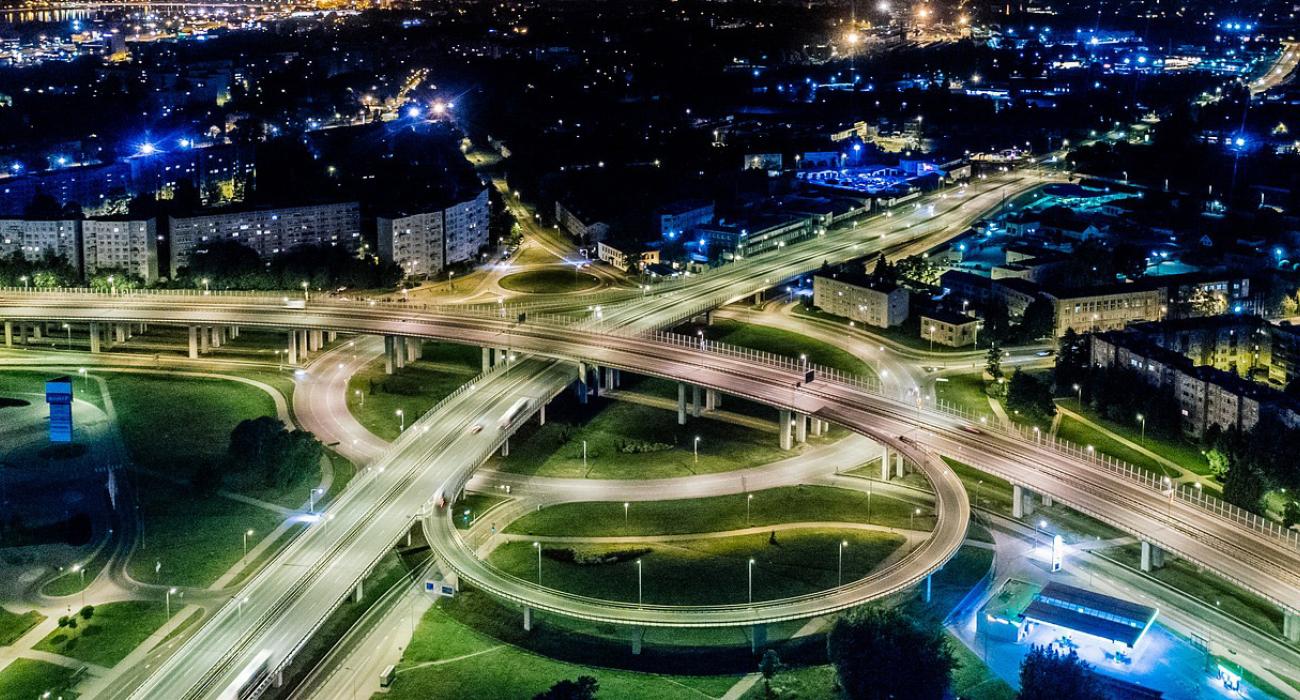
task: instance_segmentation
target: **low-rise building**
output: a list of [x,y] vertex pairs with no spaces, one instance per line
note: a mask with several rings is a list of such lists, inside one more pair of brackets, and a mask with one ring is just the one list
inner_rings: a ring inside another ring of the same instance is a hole
[[105,271],[120,271],[139,278],[149,285],[159,279],[157,227],[155,218],[110,218],[106,219],[88,219],[82,222],[82,255],[85,276],[90,276]]
[[924,311],[919,314],[920,322],[920,339],[950,347],[964,347],[975,343],[978,331],[979,319],[961,313],[941,309]]
[[184,217],[170,217],[170,269],[173,276],[188,263],[195,252],[216,241],[234,241],[251,248],[265,258],[303,246],[339,246],[351,251],[359,248],[361,241],[359,205],[356,201],[315,205],[249,210],[230,210]]
[[660,250],[656,247],[642,243],[615,241],[602,241],[597,244],[597,258],[625,272],[634,269],[641,270],[650,265],[656,265],[661,262]]
[[744,259],[772,251],[815,235],[816,226],[813,217],[793,215],[757,215],[738,222],[721,221],[698,228],[697,233],[704,245],[715,249],[722,258]]
[[582,211],[572,203],[567,203],[557,200],[555,204],[555,217],[558,225],[582,245],[592,245],[606,239],[609,234],[609,225],[593,216]]
[[1036,284],[1027,280],[1018,278],[1005,278],[993,282],[992,291],[994,299],[1006,306],[1009,316],[1013,318],[1019,318],[1023,316],[1029,305],[1039,298],[1042,289]]
[[949,270],[940,275],[940,285],[948,294],[949,298],[965,305],[983,306],[989,303],[993,298],[993,281],[988,277],[959,270]]
[[1143,285],[1118,284],[1099,287],[1045,291],[1044,296],[1055,305],[1055,337],[1060,338],[1068,328],[1080,333],[1087,333],[1121,329],[1133,322],[1162,320],[1165,315],[1164,290]]
[[715,207],[713,202],[705,200],[684,200],[662,207],[657,214],[659,234],[663,239],[674,240],[688,234],[696,228],[712,222],[715,214]]
[[814,275],[814,304],[825,312],[876,327],[885,328],[901,325],[909,315],[909,292],[894,283],[882,283],[861,272],[840,271]]

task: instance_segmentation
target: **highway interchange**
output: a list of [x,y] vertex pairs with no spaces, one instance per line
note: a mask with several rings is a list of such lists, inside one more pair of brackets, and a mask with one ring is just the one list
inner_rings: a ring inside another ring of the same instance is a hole
[[[503,437],[493,427],[474,433],[469,427],[501,412],[519,395],[543,402],[575,380],[575,360],[674,379],[810,414],[895,445],[926,469],[943,515],[932,539],[897,567],[823,595],[781,603],[781,609],[745,606],[702,610],[637,608],[565,596],[501,576],[460,546],[447,517],[430,517],[425,525],[445,563],[502,597],[567,614],[640,625],[746,624],[817,615],[913,584],[949,556],[964,536],[968,504],[959,482],[933,456],[949,453],[1200,563],[1292,610],[1300,608],[1296,574],[1300,556],[1292,549],[1080,460],[989,431],[971,432],[957,420],[919,409],[904,397],[885,397],[861,387],[819,381],[797,388],[799,368],[763,365],[690,347],[670,346],[642,335],[818,266],[825,259],[843,259],[912,243],[928,248],[930,237],[955,234],[1004,196],[997,181],[957,194],[954,202],[936,198],[891,221],[881,217],[857,229],[791,247],[780,256],[750,260],[663,293],[604,310],[581,331],[544,322],[465,316],[433,310],[314,303],[305,311],[288,311],[275,302],[211,296],[197,301],[144,296],[110,299],[81,296],[0,296],[0,318],[47,319],[286,327],[422,337],[492,347],[508,347],[528,356],[486,376],[415,423],[318,524],[296,540],[245,587],[243,606],[227,606],[155,672],[137,694],[141,697],[211,697],[258,649],[271,648],[288,657],[389,546],[405,534],[417,514],[428,513],[433,494],[454,494]],[[1037,182],[1020,180],[1017,191]]]

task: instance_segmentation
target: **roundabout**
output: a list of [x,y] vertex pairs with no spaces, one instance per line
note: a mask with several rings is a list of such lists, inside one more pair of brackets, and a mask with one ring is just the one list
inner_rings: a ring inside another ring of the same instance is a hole
[[588,291],[600,286],[601,282],[597,277],[565,266],[544,268],[514,273],[503,277],[498,281],[498,285],[507,291],[525,294],[562,294]]

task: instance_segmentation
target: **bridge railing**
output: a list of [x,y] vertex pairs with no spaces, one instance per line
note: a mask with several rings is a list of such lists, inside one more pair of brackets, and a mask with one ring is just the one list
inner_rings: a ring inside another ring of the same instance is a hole
[[886,389],[878,378],[859,375],[811,363],[785,355],[731,345],[702,338],[654,330],[641,335],[682,348],[741,359],[797,373],[809,370],[815,371],[815,380],[850,386],[878,396],[914,406],[917,411],[957,418],[987,430],[1064,455],[1158,492],[1168,493],[1169,497],[1254,531],[1300,551],[1300,531],[1283,527],[1277,522],[1248,511],[1205,493],[1203,488],[1175,483],[1168,475],[1151,471],[1099,451],[1093,445],[1083,445],[1048,434],[1040,428],[1001,419],[995,414],[974,412],[942,400],[934,401],[913,392]]

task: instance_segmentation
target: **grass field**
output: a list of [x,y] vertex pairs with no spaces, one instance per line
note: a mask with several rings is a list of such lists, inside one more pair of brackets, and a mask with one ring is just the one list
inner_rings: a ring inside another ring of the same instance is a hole
[[[913,506],[895,499],[877,495],[870,497],[866,494],[853,490],[822,486],[794,486],[758,491],[748,495],[742,494],[694,499],[630,503],[625,524],[623,504],[618,502],[591,502],[560,504],[527,514],[507,527],[505,532],[538,536],[572,536],[587,537],[629,535],[645,536],[708,533],[794,522],[836,522],[869,523],[893,527],[909,527]],[[932,529],[934,519],[927,513],[914,519],[916,529]]]
[[389,375],[385,374],[385,361],[381,358],[369,364],[349,379],[347,403],[350,412],[363,426],[383,439],[391,441],[398,437],[403,420],[395,414],[399,409],[403,412],[405,425],[409,426],[437,403],[479,373],[481,362],[480,348],[444,343],[425,342],[423,358]]
[[599,280],[591,275],[566,268],[551,268],[526,271],[505,276],[499,280],[500,286],[509,291],[534,294],[555,294],[577,292],[594,288],[599,284]]
[[603,700],[677,700],[683,698],[720,697],[736,681],[736,676],[675,676],[593,667],[556,660],[532,653],[472,629],[449,615],[440,603],[425,614],[398,668],[397,679],[385,697],[394,700],[459,700],[463,698],[491,698],[503,700],[527,700],[546,690],[557,681],[587,675],[596,677],[600,685],[599,697]]
[[24,699],[53,698],[60,697],[64,700],[73,700],[78,696],[70,690],[74,684],[75,670],[43,661],[19,658],[0,670],[0,698]]
[[[124,658],[166,622],[165,604],[161,601],[126,601],[95,606],[94,616],[89,622],[78,618],[78,629],[56,629],[35,645],[35,649],[63,655],[105,667],[112,667]],[[174,601],[173,612],[179,609],[181,603]]]
[[[820,528],[782,531],[773,545],[767,533],[726,537],[628,545],[543,545],[543,550],[569,548],[583,555],[598,555],[644,548],[651,550],[640,557],[645,604],[700,605],[744,603],[748,600],[748,562],[753,559],[753,601],[768,600],[811,593],[837,586],[838,552],[843,541],[843,582],[849,582],[863,577],[905,541],[899,534]],[[611,564],[580,564],[557,561],[543,554],[541,561],[541,582],[546,587],[591,597],[629,602],[637,602],[638,567],[632,560]],[[489,556],[489,563],[518,578],[537,581],[537,549],[529,542],[513,542],[499,547]]]
[[[1099,425],[1170,460],[1179,466],[1195,474],[1209,475],[1209,465],[1199,447],[1184,439],[1168,439],[1150,434],[1143,437],[1139,426],[1129,426],[1105,419],[1090,410],[1080,411],[1078,403],[1074,398],[1059,400],[1063,406],[1080,414]],[[1140,466],[1130,455],[1165,471],[1169,471],[1148,458],[1089,427],[1072,420],[1067,420],[1080,430],[1100,441],[1107,443],[1108,449],[1103,449],[1099,442],[1090,443],[1102,451]],[[1073,437],[1067,438],[1079,442]],[[1091,444],[1085,441],[1080,444]]]
[[702,328],[708,339],[742,347],[766,351],[795,358],[805,355],[810,363],[821,365],[853,374],[864,376],[875,376],[869,365],[852,354],[832,345],[801,334],[770,327],[724,319]]
[[[496,461],[497,468],[514,473],[540,476],[609,479],[650,479],[722,472],[757,466],[794,455],[779,449],[776,434],[703,417],[689,419],[686,426],[677,425],[676,412],[625,401],[592,398],[586,407],[576,406],[567,409],[559,402],[548,408],[547,424],[539,428],[530,423],[511,443],[511,455]],[[698,461],[692,448],[698,435]],[[586,442],[586,464],[582,452]]]
[[[1243,621],[1274,634],[1281,634],[1283,627],[1283,615],[1280,609],[1264,600],[1242,589],[1207,572],[1198,571],[1194,565],[1178,558],[1166,557],[1165,566],[1151,571],[1149,575],[1180,591]],[[1104,550],[1105,555],[1133,569],[1138,569],[1140,564],[1140,545],[1135,544]]]
[[[1091,445],[1098,452],[1126,462],[1143,471],[1160,476],[1176,476],[1175,472],[1153,459],[1119,442],[1087,425],[1067,416],[1063,416],[1057,433],[1057,437],[1082,445]],[[1161,452],[1156,446],[1151,445],[1152,451]]]
[[11,612],[0,606],[0,646],[6,646],[11,644],[33,627],[46,618],[34,610],[19,614]]
[[948,381],[938,381],[934,384],[937,398],[973,414],[992,416],[992,411],[989,404],[982,374],[960,374],[943,377]]
[[460,529],[467,529],[476,521],[481,514],[508,499],[490,494],[469,492],[464,498],[457,502],[455,520],[456,527]]

